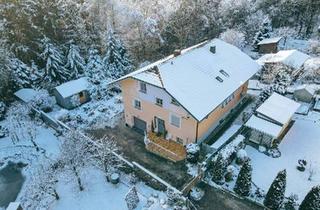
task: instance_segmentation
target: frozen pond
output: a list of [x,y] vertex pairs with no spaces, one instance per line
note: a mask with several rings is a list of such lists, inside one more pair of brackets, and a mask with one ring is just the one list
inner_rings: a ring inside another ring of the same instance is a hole
[[22,174],[21,170],[24,165],[23,163],[17,163],[9,162],[5,167],[0,170],[0,208],[2,207],[6,207],[9,203],[15,201],[20,191],[22,186],[25,179],[23,175]]

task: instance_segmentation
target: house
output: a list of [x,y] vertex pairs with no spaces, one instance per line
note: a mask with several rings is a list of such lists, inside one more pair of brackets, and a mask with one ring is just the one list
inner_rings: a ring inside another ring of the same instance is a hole
[[184,145],[195,142],[199,143],[205,139],[241,101],[245,95],[247,90],[248,81],[261,67],[247,55],[234,46],[217,39],[213,40],[204,42],[181,51],[177,51],[172,55],[142,68],[119,79],[113,82],[120,82],[122,90],[125,113],[125,122],[127,125],[143,132],[154,132],[162,135],[167,139],[174,141],[179,144]]
[[259,53],[264,53],[262,54],[269,53],[276,53],[278,52],[280,43],[282,39],[282,37],[273,37],[275,38],[270,38],[264,39],[257,44],[258,46]]
[[296,87],[293,93],[293,97],[297,100],[302,102],[311,103],[313,100],[316,92],[318,88],[318,87],[313,85],[309,85],[303,84],[305,85],[301,85],[297,87]]
[[85,78],[81,78],[79,79],[70,81],[62,84],[54,88],[53,93],[56,99],[57,103],[58,104],[62,107],[67,109],[71,109],[76,107],[90,100],[90,95],[88,89],[88,83],[86,79]]
[[275,65],[281,64],[293,69],[293,70],[297,70],[301,68],[306,61],[307,60],[312,57],[308,55],[301,52],[297,50],[282,50],[276,53],[266,54],[259,58],[257,61],[260,65],[266,66]]
[[245,124],[245,127],[249,128],[246,132],[246,136],[250,141],[262,146],[272,147],[275,140],[280,140],[284,136],[288,129],[293,115],[300,106],[300,104],[288,98],[283,96],[276,93],[273,93],[256,111],[249,119]]

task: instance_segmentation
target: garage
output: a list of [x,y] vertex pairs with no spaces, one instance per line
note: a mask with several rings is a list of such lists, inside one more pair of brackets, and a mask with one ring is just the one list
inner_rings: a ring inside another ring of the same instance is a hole
[[136,117],[134,117],[134,129],[136,129],[139,133],[144,134],[144,133],[146,130],[147,126],[146,122]]

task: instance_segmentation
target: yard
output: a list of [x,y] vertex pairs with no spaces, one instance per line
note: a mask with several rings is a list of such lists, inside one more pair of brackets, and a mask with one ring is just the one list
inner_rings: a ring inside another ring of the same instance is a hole
[[[253,173],[252,178],[254,183],[264,190],[267,191],[269,187],[279,171],[286,169],[287,173],[287,181],[286,196],[290,196],[292,194],[297,194],[300,202],[301,202],[309,190],[314,186],[320,183],[320,158],[319,154],[320,150],[320,123],[319,125],[320,113],[312,112],[307,116],[302,117],[297,115],[295,118],[295,122],[280,144],[279,149],[282,157],[276,158],[269,157],[250,146],[245,147],[252,163]],[[307,160],[307,166],[305,172],[300,172],[297,168],[299,159]]]

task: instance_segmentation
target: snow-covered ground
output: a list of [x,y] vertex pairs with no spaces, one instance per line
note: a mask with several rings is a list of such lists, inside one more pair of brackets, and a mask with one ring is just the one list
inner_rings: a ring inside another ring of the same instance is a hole
[[[286,196],[290,196],[290,194],[294,194],[298,195],[300,203],[309,190],[320,182],[320,158],[319,154],[320,150],[320,126],[319,122],[320,118],[320,113],[311,112],[308,116],[297,116],[296,121],[279,145],[279,149],[282,157],[276,158],[269,157],[248,145],[246,149],[252,163],[253,172],[252,176],[253,182],[261,188],[267,191],[279,171],[286,169],[287,171],[287,181]],[[303,159],[307,161],[307,166],[305,171],[301,172],[297,170],[298,162],[299,159]],[[309,181],[310,174],[313,170],[313,175]]]

